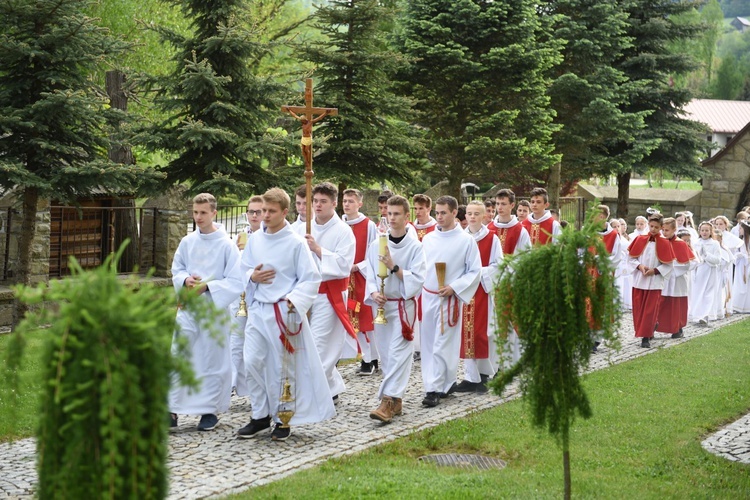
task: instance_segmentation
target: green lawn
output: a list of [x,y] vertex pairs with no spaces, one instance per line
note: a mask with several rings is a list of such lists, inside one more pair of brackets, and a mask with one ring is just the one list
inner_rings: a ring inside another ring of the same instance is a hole
[[[575,423],[571,448],[573,495],[580,498],[750,498],[750,466],[734,463],[705,452],[700,445],[701,440],[726,422],[732,421],[750,409],[750,320],[744,321],[690,342],[586,376],[585,385],[595,411],[592,419]],[[313,469],[302,471],[280,481],[250,490],[233,498],[462,498],[560,498],[562,494],[562,461],[560,449],[548,434],[531,428],[523,401],[515,401],[396,441],[347,458],[331,460]],[[449,452],[480,453],[504,459],[509,464],[505,470],[477,472],[437,467],[416,461],[420,455]]]
[[[21,369],[21,382],[19,404],[17,411],[13,412],[9,395],[6,391],[0,391],[0,442],[4,442],[14,438],[28,437],[33,435],[36,425],[39,402],[38,393],[41,386],[41,373],[42,369],[41,362],[43,340],[47,330],[40,330],[30,334],[27,338],[26,352]],[[12,337],[10,334],[2,334],[0,338],[0,362],[4,366],[6,362],[8,344]],[[4,379],[3,384],[8,383]]]

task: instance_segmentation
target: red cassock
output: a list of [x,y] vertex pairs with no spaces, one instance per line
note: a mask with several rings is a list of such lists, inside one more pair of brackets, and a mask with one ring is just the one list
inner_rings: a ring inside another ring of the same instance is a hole
[[[463,318],[461,334],[462,338],[460,352],[460,358],[465,359],[484,359],[489,357],[488,323],[489,309],[489,295],[480,284],[472,300],[462,308],[463,312]],[[490,263],[491,252],[494,234],[490,232],[481,240],[477,242],[479,249],[482,267],[487,267]]]
[[[611,255],[615,245],[619,236],[616,230],[611,230],[601,236],[603,242],[605,246],[605,249],[608,255]],[[593,331],[597,331],[601,329],[601,324],[593,319],[593,313],[590,300],[587,297],[586,302],[586,313],[589,326]],[[599,275],[598,270],[591,266],[588,271],[592,279],[597,279]],[[590,253],[596,254],[595,246],[588,249]]]
[[[658,319],[658,313],[661,300],[661,289],[650,290],[633,287],[632,292],[633,319],[635,331],[635,337],[642,338],[649,338],[653,337]],[[654,239],[656,246],[656,256],[659,261],[666,264],[674,262],[674,255],[671,245],[668,240],[660,235],[656,235]],[[645,234],[635,238],[629,248],[630,257],[636,258],[641,256],[650,240],[650,234]]]
[[[688,296],[670,296],[662,295],[658,315],[658,322],[656,330],[663,333],[673,334],[678,333],[680,329],[687,325],[688,317]],[[680,264],[687,264],[695,257],[692,250],[685,241],[675,237],[668,240],[672,246],[676,261]]]
[[[351,322],[355,330],[362,332],[369,332],[374,331],[372,307],[364,305],[366,285],[366,280],[360,271],[356,271],[351,274],[349,286],[349,292],[348,309]],[[370,222],[368,218],[364,218],[361,222],[354,224],[349,224],[354,233],[356,242],[355,251],[355,263],[364,262],[368,244],[368,226]]]
[[529,234],[532,246],[533,245],[539,244],[544,245],[552,240],[552,234],[554,227],[554,223],[555,221],[553,217],[548,217],[547,219],[539,223],[533,224],[528,217],[524,221],[520,222]]

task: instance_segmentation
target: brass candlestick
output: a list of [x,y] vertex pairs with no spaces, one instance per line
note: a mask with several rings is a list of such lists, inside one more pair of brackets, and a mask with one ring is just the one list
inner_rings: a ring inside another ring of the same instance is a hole
[[[435,262],[435,268],[438,285],[438,291],[445,286],[446,268],[446,262]],[[445,333],[444,325],[443,298],[441,295],[440,300],[440,310],[441,330],[441,334]]]
[[[385,315],[384,306],[379,306],[377,310],[377,315],[373,322],[376,324],[384,325],[388,323]],[[381,283],[380,289],[380,293],[385,299],[385,290],[384,292],[385,285],[385,276],[379,276]]]
[[243,291],[240,297],[240,301],[238,310],[236,314],[236,317],[247,317],[248,315],[246,299],[246,293],[244,292]]

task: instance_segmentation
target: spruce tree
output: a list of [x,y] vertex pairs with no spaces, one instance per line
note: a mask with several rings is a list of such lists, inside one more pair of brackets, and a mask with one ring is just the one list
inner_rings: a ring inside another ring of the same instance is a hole
[[167,152],[170,160],[161,170],[166,174],[165,184],[188,183],[192,192],[211,192],[217,195],[235,193],[245,196],[249,193],[261,191],[275,183],[275,176],[268,167],[278,147],[268,132],[269,125],[279,116],[278,87],[271,79],[257,76],[251,68],[267,53],[269,45],[259,41],[260,34],[249,30],[253,20],[248,18],[246,4],[241,0],[218,0],[214,2],[195,0],[172,0],[190,21],[191,35],[185,36],[164,27],[153,28],[175,49],[174,70],[166,77],[154,77],[148,82],[156,92],[155,103],[166,118],[145,128],[138,139],[151,150]]
[[[137,183],[149,177],[147,172],[132,165],[113,163],[107,159],[108,124],[118,121],[119,111],[108,108],[106,94],[93,84],[94,75],[103,80],[104,64],[127,47],[83,13],[89,3],[84,0],[39,0],[34,2],[12,1],[0,3],[0,142],[0,186],[5,190],[16,189],[22,202],[24,231],[18,244],[19,260],[17,279],[20,284],[30,284],[32,243],[36,233],[37,209],[40,201],[48,197],[71,203],[97,189],[107,189],[133,192]],[[16,322],[25,309],[19,304],[16,310]]]
[[335,0],[319,8],[315,16],[315,25],[324,35],[324,39],[307,47],[305,58],[316,67],[314,75],[317,79],[316,104],[339,108],[339,115],[326,119],[317,135],[326,139],[326,144],[315,158],[316,175],[338,179],[342,188],[347,184],[364,185],[373,181],[406,181],[410,178],[414,169],[421,164],[423,153],[418,132],[405,121],[413,116],[412,101],[395,93],[392,88],[393,77],[406,63],[405,58],[389,47],[387,28],[392,27],[395,9],[376,0]]
[[619,170],[632,168],[633,162],[639,160],[656,145],[652,142],[641,142],[627,151],[613,152],[606,149],[606,144],[616,141],[632,143],[637,132],[644,127],[644,119],[648,112],[624,110],[624,106],[638,84],[630,82],[622,70],[614,66],[619,55],[633,43],[627,32],[627,15],[623,9],[623,3],[615,0],[553,0],[545,4],[543,16],[551,26],[550,33],[554,39],[565,41],[562,63],[554,68],[552,84],[549,89],[551,104],[556,113],[554,122],[561,127],[554,135],[555,152],[561,155],[561,162],[551,169],[548,188],[551,205],[556,207],[561,183],[589,178],[593,175],[608,175]]
[[558,159],[552,150],[550,137],[554,129],[546,88],[549,82],[546,76],[558,58],[558,44],[554,41],[541,41],[541,22],[535,11],[536,3],[529,0],[505,0],[490,2],[475,0],[417,0],[409,2],[403,23],[400,44],[402,51],[414,61],[401,75],[404,90],[418,101],[417,123],[426,130],[428,155],[434,176],[448,179],[451,194],[459,196],[462,181],[473,176],[514,183],[522,179],[535,179]]
[[696,2],[681,0],[634,0],[627,4],[628,20],[627,35],[633,39],[632,46],[624,50],[616,64],[627,76],[631,82],[638,84],[622,108],[628,112],[648,112],[645,122],[646,127],[638,133],[633,143],[621,142],[608,146],[614,154],[629,150],[635,145],[645,141],[657,141],[657,146],[641,160],[633,164],[633,170],[625,169],[617,172],[618,192],[618,217],[626,217],[628,212],[629,183],[632,171],[643,174],[650,168],[659,168],[678,176],[700,176],[703,172],[698,159],[705,150],[705,126],[684,117],[681,110],[694,96],[690,90],[676,86],[673,80],[697,68],[696,62],[690,54],[671,51],[671,44],[676,41],[695,38],[701,34],[701,25],[679,22],[679,14],[687,13],[696,6]]

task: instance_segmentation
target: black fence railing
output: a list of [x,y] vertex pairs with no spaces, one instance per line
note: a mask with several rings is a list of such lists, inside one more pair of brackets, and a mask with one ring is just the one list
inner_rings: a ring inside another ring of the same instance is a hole
[[118,272],[125,274],[136,272],[145,273],[154,265],[157,241],[161,236],[156,229],[158,208],[108,207],[83,207],[51,206],[50,211],[50,278],[70,275],[69,258],[74,256],[83,269],[93,268],[102,264],[108,255],[117,251],[126,239],[131,240],[118,262]]
[[[215,222],[223,225],[227,233],[231,236],[235,236],[240,228],[247,224],[246,214],[247,206],[245,205],[226,205],[226,206],[217,206],[217,215],[215,219]],[[198,228],[192,219],[188,225],[188,232],[193,232]],[[187,214],[192,218],[192,214]]]

